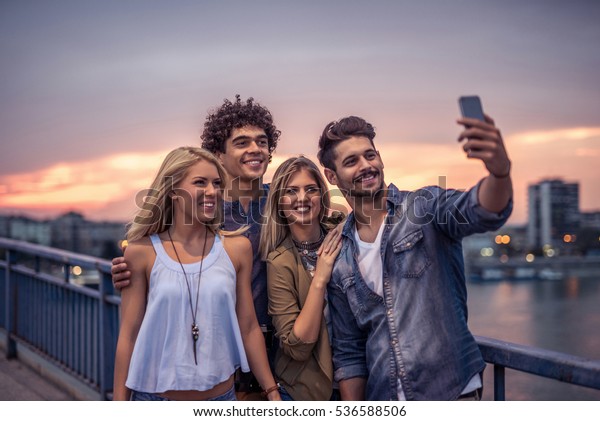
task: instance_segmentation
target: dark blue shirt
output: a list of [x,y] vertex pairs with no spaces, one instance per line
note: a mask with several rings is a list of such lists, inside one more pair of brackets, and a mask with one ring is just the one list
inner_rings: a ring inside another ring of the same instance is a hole
[[249,228],[244,234],[251,242],[253,254],[253,261],[251,285],[254,304],[258,323],[263,326],[272,327],[272,323],[268,312],[267,280],[266,263],[260,259],[259,246],[260,235],[263,217],[263,211],[270,185],[263,183],[263,193],[259,199],[251,201],[247,213],[238,201],[231,202],[225,201],[224,206],[224,229],[228,231],[233,231],[248,226]]

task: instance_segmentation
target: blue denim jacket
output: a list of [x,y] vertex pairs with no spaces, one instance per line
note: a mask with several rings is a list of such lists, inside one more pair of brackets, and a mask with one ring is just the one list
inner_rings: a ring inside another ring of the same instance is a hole
[[449,400],[456,399],[474,375],[483,371],[485,364],[478,347],[467,325],[467,297],[462,249],[462,238],[470,234],[499,229],[504,223],[512,211],[512,201],[501,214],[488,212],[477,203],[478,184],[467,192],[428,187],[412,192],[400,191],[393,185],[388,186],[387,214],[381,246],[381,253],[383,260],[383,298],[373,292],[364,282],[355,257],[357,250],[354,237],[355,221],[353,213],[349,215],[343,230],[343,246],[336,262],[328,288],[333,328],[333,357],[336,381],[362,376],[367,379],[365,398],[369,400],[396,400],[398,393],[397,380],[401,380],[402,388],[407,400]]

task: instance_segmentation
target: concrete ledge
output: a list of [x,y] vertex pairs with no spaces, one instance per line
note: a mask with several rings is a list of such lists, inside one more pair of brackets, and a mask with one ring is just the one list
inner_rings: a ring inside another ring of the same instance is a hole
[[[57,389],[57,388],[64,392],[58,399],[54,398],[56,390],[47,392],[50,396],[49,400],[100,400],[101,397],[99,393],[75,377],[66,372],[55,364],[29,348],[28,346],[17,342],[17,360],[29,369],[36,375],[40,377],[48,385],[39,386],[42,382],[37,382],[39,387],[43,389],[38,393],[39,397],[31,399],[26,398],[14,400],[45,400],[43,387]],[[7,343],[7,337],[5,331],[0,330],[0,348],[4,354]],[[14,378],[21,378],[21,373],[15,373]]]

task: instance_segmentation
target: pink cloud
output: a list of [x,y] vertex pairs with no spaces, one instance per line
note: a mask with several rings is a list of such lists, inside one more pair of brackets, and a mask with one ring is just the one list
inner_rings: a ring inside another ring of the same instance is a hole
[[[135,209],[134,197],[137,191],[147,188],[168,150],[143,153],[120,153],[95,159],[66,164],[60,163],[33,172],[16,174],[0,177],[0,209],[53,210],[57,212],[74,209],[78,209],[91,217],[115,219],[129,219]],[[510,223],[525,223],[527,218],[527,186],[545,177],[558,177],[581,182],[581,206],[583,210],[600,208],[600,190],[597,158],[600,154],[600,127],[588,127],[512,134],[504,139],[513,165],[513,180],[515,192],[515,208]],[[385,177],[387,182],[396,184],[399,188],[410,190],[427,185],[444,185],[450,188],[469,188],[487,173],[482,164],[466,158],[459,144],[436,144],[417,142],[404,142],[392,144],[381,143],[379,147],[385,164]],[[270,181],[275,170],[279,164],[289,157],[298,154],[275,154],[265,177],[265,182]],[[341,206],[346,206],[342,198],[334,200]],[[315,154],[306,155],[317,163]]]

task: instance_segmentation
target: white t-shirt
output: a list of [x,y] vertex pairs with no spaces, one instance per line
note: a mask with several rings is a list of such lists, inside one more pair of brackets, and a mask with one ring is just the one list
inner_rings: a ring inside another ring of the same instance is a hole
[[385,223],[382,222],[375,241],[372,243],[365,242],[360,239],[358,231],[355,226],[354,230],[355,238],[358,248],[358,256],[357,254],[358,265],[363,279],[369,288],[374,292],[383,298],[383,281],[382,277],[383,271],[382,267],[381,244],[382,236],[384,229]]

